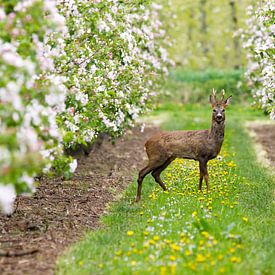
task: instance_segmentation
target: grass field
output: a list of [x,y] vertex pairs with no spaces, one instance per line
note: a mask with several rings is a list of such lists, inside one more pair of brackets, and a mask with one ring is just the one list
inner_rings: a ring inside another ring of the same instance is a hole
[[229,69],[220,70],[216,69],[196,70],[187,69],[183,67],[177,67],[177,68],[170,70],[168,79],[162,87],[161,100],[163,101],[187,103],[197,103],[199,102],[204,104],[208,102],[209,92],[214,86],[216,90],[225,89],[226,92],[232,94],[235,101],[240,101],[249,103],[253,99],[249,95],[247,86],[243,75],[244,71],[241,69],[237,70]]
[[[102,229],[94,232],[88,232],[83,240],[75,245],[58,260],[56,274],[194,274],[253,274],[271,274],[275,271],[274,256],[275,238],[273,222],[274,218],[274,180],[268,171],[256,162],[256,156],[250,139],[244,128],[245,120],[265,119],[262,114],[250,109],[235,105],[228,108],[227,113],[225,139],[220,156],[216,159],[209,162],[210,192],[198,192],[198,165],[195,161],[177,160],[165,170],[162,176],[170,191],[163,192],[151,176],[147,176],[143,184],[142,200],[140,204],[133,203],[136,190],[136,173],[133,177],[133,182],[125,192],[120,200],[110,206],[108,213],[102,219]],[[209,106],[191,105],[179,105],[171,103],[160,106],[153,114],[152,118],[166,117],[161,126],[165,130],[186,129],[199,129],[208,128],[210,124],[211,111]]]

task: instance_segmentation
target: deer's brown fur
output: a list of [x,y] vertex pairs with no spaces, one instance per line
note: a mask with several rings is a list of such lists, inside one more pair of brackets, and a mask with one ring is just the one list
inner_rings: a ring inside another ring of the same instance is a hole
[[212,124],[209,130],[178,131],[162,132],[153,136],[146,142],[145,146],[149,161],[147,166],[142,169],[139,173],[138,182],[138,187],[136,201],[140,201],[141,196],[142,182],[145,176],[151,172],[157,183],[165,190],[168,190],[160,177],[161,172],[176,158],[180,158],[191,159],[199,161],[200,176],[199,183],[199,190],[202,190],[202,182],[204,178],[205,180],[208,191],[209,189],[207,163],[210,160],[216,157],[219,153],[223,142],[224,136],[225,107],[228,106],[231,96],[224,101],[224,90],[221,100],[217,100],[214,89],[213,93],[210,97],[210,101],[213,110],[212,119]]

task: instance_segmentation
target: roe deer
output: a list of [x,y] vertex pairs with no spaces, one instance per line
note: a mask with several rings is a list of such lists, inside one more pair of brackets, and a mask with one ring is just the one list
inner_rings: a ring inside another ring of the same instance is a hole
[[146,142],[145,146],[149,161],[147,166],[140,170],[138,180],[138,184],[136,202],[140,202],[141,196],[142,182],[145,176],[151,172],[156,182],[165,190],[168,190],[160,177],[161,172],[176,158],[180,158],[191,159],[199,161],[200,176],[199,181],[199,190],[202,190],[202,182],[204,178],[205,180],[208,192],[209,189],[207,163],[210,160],[214,158],[219,154],[224,138],[225,109],[229,104],[231,96],[224,100],[224,90],[222,90],[222,96],[221,100],[217,100],[214,88],[209,100],[212,106],[213,113],[212,114],[212,124],[209,130],[176,131],[159,133],[153,136]]

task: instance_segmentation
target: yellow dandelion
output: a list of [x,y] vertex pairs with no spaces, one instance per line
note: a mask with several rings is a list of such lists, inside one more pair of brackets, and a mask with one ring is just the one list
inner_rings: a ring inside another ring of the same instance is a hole
[[167,270],[168,269],[164,266],[162,266],[160,270],[160,275],[164,275],[168,273],[166,272]]
[[192,254],[193,253],[189,250],[186,250],[185,253],[186,256],[188,256]]
[[123,251],[121,250],[117,251],[114,253],[118,256],[121,256],[123,253]]
[[129,236],[133,236],[134,234],[134,232],[132,231],[127,231],[127,235]]
[[172,250],[178,252],[176,251],[180,251],[180,246],[176,245],[177,244],[172,244],[171,246]]
[[209,238],[210,235],[209,234],[207,231],[202,231],[201,234],[203,236],[206,238]]
[[217,257],[218,260],[222,260],[223,259],[223,255],[219,254]]
[[173,264],[171,266],[171,274],[176,274],[176,266],[177,265]]
[[137,264],[137,262],[135,261],[131,261],[131,266],[136,266]]
[[174,255],[170,255],[169,259],[172,261],[176,261],[176,257]]
[[150,241],[149,239],[149,244],[154,245],[155,243],[155,242],[152,238]]
[[186,236],[186,233],[180,233],[180,237],[183,238]]
[[244,222],[248,222],[248,218],[246,217],[242,217],[242,219]]
[[159,236],[155,236],[154,235],[153,240],[156,241],[160,240],[160,237]]
[[147,231],[143,231],[144,236],[148,236],[149,234],[149,232]]
[[149,242],[145,242],[143,245],[144,248],[148,248],[149,246]]
[[201,254],[197,254],[196,261],[200,263],[204,262],[206,259],[206,257]]
[[196,217],[198,215],[197,211],[195,211],[192,213],[192,217]]
[[230,261],[233,263],[238,263],[242,260],[238,257],[234,256],[230,258]]

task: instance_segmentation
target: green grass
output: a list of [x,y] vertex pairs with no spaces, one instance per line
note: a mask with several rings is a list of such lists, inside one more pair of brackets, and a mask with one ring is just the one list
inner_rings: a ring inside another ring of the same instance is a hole
[[243,102],[250,100],[248,96],[249,92],[243,78],[243,70],[239,69],[239,70],[230,69],[224,70],[211,69],[203,70],[187,70],[182,67],[177,67],[169,72],[169,76],[162,89],[164,91],[161,97],[161,102],[169,101],[187,103],[196,103],[198,102],[207,103],[209,94],[214,86],[217,91],[223,90],[224,88],[227,94],[232,94],[234,98],[242,101]]
[[[196,270],[197,274],[272,274],[274,270],[274,204],[274,181],[268,171],[257,163],[250,139],[243,127],[244,121],[265,118],[262,114],[246,108],[234,106],[228,109],[227,115],[225,140],[221,154],[222,159],[209,162],[209,169],[211,190],[208,194],[197,192],[198,178],[198,165],[195,161],[178,160],[168,167],[162,176],[169,189],[169,193],[163,192],[150,175],[144,179],[141,204],[133,203],[136,190],[136,184],[135,179],[125,192],[121,200],[111,205],[107,214],[102,219],[102,228],[94,232],[88,232],[83,240],[73,246],[58,260],[56,274],[193,274]],[[164,120],[162,127],[167,130],[184,129],[200,129],[209,127],[211,112],[209,106],[189,105],[178,105],[170,103],[162,106],[152,114],[156,119],[165,113],[168,119]]]

